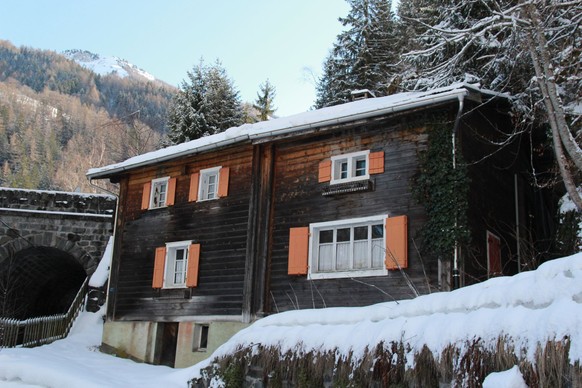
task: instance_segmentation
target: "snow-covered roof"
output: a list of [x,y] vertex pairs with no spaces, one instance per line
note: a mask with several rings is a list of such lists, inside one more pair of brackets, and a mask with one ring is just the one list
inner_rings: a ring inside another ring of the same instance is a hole
[[499,94],[481,89],[477,86],[462,83],[458,83],[446,87],[435,89],[425,92],[406,92],[384,97],[365,99],[266,121],[231,128],[221,133],[204,137],[133,157],[122,162],[98,168],[92,168],[87,173],[88,179],[97,179],[106,178],[128,170],[178,158],[238,143],[261,140],[275,136],[298,133],[308,130],[370,118],[413,109],[462,98],[472,92],[477,92],[483,95],[495,96]]

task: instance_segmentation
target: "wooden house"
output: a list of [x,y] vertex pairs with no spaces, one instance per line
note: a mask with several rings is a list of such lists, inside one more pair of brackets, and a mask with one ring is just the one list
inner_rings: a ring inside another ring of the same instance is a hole
[[[401,299],[450,288],[453,274],[459,274],[459,285],[519,271],[519,247],[529,225],[536,222],[535,209],[540,209],[539,198],[527,183],[529,149],[520,138],[500,149],[495,142],[497,135],[512,131],[507,98],[461,83],[447,88],[362,100],[279,119],[229,129],[225,132],[131,158],[120,163],[88,171],[89,179],[109,179],[120,186],[113,259],[110,274],[103,348],[147,362],[182,367],[201,361],[237,331],[265,315],[296,309],[365,305]],[[412,194],[422,152],[427,149],[428,135],[436,121],[450,128],[452,148],[465,156],[469,178],[467,219],[471,232],[470,249],[456,251],[446,258],[420,255],[418,233],[427,222],[427,210]]]

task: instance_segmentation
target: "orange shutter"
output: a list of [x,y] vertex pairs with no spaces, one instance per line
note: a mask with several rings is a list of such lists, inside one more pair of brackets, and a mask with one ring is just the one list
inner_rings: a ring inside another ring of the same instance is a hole
[[186,277],[186,287],[197,287],[198,281],[199,266],[200,250],[200,244],[190,244],[188,252],[187,274]]
[[164,274],[166,254],[166,247],[158,247],[155,251],[155,256],[153,277],[152,286],[154,288],[162,288],[163,286]]
[[407,268],[408,264],[407,249],[408,242],[407,233],[407,216],[399,216],[395,217],[390,217],[386,219],[385,237],[386,241],[386,258],[385,262],[387,270],[392,270],[402,268]]
[[219,174],[218,196],[219,198],[228,196],[229,171],[229,167],[224,167],[220,169]]
[[325,160],[319,163],[319,167],[318,182],[320,183],[325,182],[329,182],[331,179],[331,168],[332,164],[331,160]]
[[166,205],[169,206],[173,206],[175,202],[176,186],[176,178],[174,177],[175,178],[170,178],[168,181],[167,191],[166,200]]
[[288,271],[288,275],[306,275],[308,271],[309,228],[309,227],[290,228],[289,248]]
[[369,154],[369,174],[377,174],[384,173],[384,151],[380,151],[378,152],[373,152]]
[[197,201],[199,188],[199,173],[194,173],[190,175],[190,184],[188,202],[193,202]]
[[142,201],[141,206],[141,210],[145,210],[149,209],[150,200],[151,188],[151,182],[148,182],[143,185]]

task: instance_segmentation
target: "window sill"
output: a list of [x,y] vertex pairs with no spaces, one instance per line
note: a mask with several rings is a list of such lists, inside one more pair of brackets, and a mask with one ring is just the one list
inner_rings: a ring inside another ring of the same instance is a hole
[[336,272],[308,273],[308,279],[312,280],[325,279],[348,278],[368,277],[377,276],[384,276],[388,275],[388,270],[384,268],[382,269],[353,270],[348,271]]
[[326,186],[322,189],[322,195],[325,196],[348,193],[356,192],[371,191],[374,189],[374,182],[369,179],[364,180],[355,181],[330,185]]
[[161,209],[164,209],[168,207],[167,205],[163,205],[165,206],[151,207],[145,210],[149,211]]

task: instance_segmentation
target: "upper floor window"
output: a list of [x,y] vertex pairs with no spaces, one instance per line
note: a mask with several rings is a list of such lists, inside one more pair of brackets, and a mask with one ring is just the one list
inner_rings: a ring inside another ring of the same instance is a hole
[[161,208],[174,205],[176,182],[176,177],[164,177],[160,178],[157,178],[144,184],[143,188],[141,208],[143,210]]
[[216,167],[205,169],[195,172],[190,175],[190,187],[188,197],[188,201],[192,202],[197,201],[204,201],[216,199],[228,196],[229,176],[230,167],[223,167],[219,166]]
[[201,201],[214,199],[218,198],[219,175],[220,171],[220,167],[213,168],[207,169],[200,171],[200,176],[199,195],[198,197]]
[[151,186],[150,203],[149,208],[156,208],[165,207],[166,205],[168,186],[169,177],[163,177],[165,178],[160,178],[152,180]]
[[369,163],[368,158],[370,153],[367,149],[366,151],[334,156],[331,159],[331,184],[348,182],[358,180],[369,179]]

